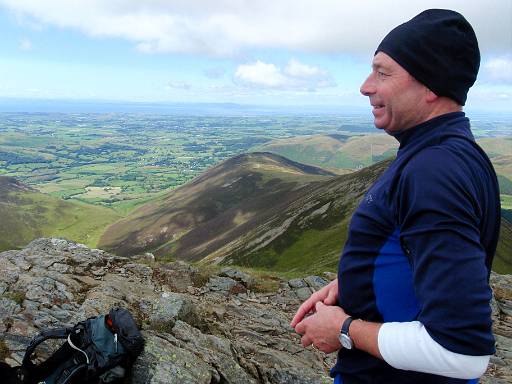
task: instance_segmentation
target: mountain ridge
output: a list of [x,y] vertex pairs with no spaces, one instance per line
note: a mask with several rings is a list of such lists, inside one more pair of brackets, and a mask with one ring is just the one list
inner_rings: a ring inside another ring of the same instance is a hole
[[[303,258],[311,257],[315,247],[324,248],[328,255],[327,259],[318,258],[318,268],[335,269],[340,251],[344,242],[351,213],[363,194],[386,167],[389,161],[378,164],[361,171],[346,175],[337,175],[299,164],[277,155],[264,153],[251,153],[225,161],[199,176],[191,182],[169,193],[158,202],[147,204],[108,228],[100,242],[100,247],[124,255],[150,251],[161,257],[171,257],[189,261],[197,261],[217,263],[236,263],[253,267],[275,267],[281,265],[281,269],[288,269],[289,265],[274,251],[276,247],[282,250],[297,247],[302,240],[301,230],[308,230],[309,253],[300,259],[308,266],[312,261]],[[305,271],[295,261],[294,272]],[[294,249],[290,262],[298,255]],[[260,257],[253,258],[256,251]],[[113,240],[108,242],[109,234]],[[261,252],[267,252],[267,257]]]
[[[229,229],[229,223],[239,223],[247,219],[253,211],[264,210],[269,201],[280,201],[287,198],[288,193],[296,194],[302,185],[335,175],[319,168],[297,163],[274,154],[266,153],[252,153],[239,155],[213,167],[190,182],[168,193],[156,201],[145,204],[120,221],[107,228],[99,243],[100,247],[124,254],[135,253],[149,249],[159,254],[163,254],[157,248],[180,238],[191,228],[214,219],[226,211],[225,220],[217,224],[217,228]],[[151,229],[145,232],[140,230],[145,224],[157,231],[157,235],[151,233]],[[246,207],[246,212],[239,211],[238,206]],[[245,201],[250,195],[251,201]],[[132,229],[128,228],[129,223]]]

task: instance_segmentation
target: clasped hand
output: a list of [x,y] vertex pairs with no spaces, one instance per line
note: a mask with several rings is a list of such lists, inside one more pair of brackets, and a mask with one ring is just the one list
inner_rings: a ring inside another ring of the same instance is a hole
[[290,325],[298,334],[302,335],[301,344],[305,347],[311,345],[326,353],[331,353],[341,348],[338,337],[342,323],[348,316],[341,307],[337,306],[338,294],[338,280],[336,279],[318,291],[312,294],[299,308]]

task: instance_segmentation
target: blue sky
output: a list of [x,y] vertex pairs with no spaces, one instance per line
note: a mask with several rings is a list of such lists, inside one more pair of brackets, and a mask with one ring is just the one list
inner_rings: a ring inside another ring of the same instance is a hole
[[481,109],[512,110],[512,0],[476,1],[396,1],[392,2],[327,0],[146,0],[74,0],[0,0],[0,97],[14,98],[73,99],[160,102],[225,102],[278,105],[367,105],[368,101],[357,90],[367,74],[375,47],[390,29],[427,8],[451,8],[464,14],[474,27],[480,42],[482,61],[479,79],[470,93],[467,105]]

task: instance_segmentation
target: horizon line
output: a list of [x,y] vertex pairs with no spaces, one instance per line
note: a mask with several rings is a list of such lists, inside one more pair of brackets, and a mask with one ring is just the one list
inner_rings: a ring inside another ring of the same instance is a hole
[[[85,99],[63,98],[38,98],[16,97],[0,97],[0,113],[23,113],[51,112],[60,113],[55,108],[59,104],[64,104],[61,113],[73,113],[64,107],[100,107],[97,113],[116,112],[124,113],[131,112],[145,112],[143,109],[152,107],[164,109],[160,112],[165,112],[165,108],[173,109],[179,106],[183,107],[210,108],[226,108],[238,112],[265,112],[265,110],[275,112],[304,113],[337,113],[358,112],[371,114],[371,106],[340,104],[283,104],[230,102],[198,101],[142,101],[107,99]],[[464,110],[468,110],[474,113],[487,113],[512,114],[512,110],[466,106]],[[118,110],[110,110],[108,107],[134,107],[134,111]],[[95,113],[93,110],[74,111],[75,112],[84,112]],[[29,110],[22,110],[22,107],[29,108]],[[47,109],[49,110],[36,110],[37,108]],[[148,110],[146,112],[157,112],[154,110]],[[184,112],[175,110],[168,112]]]

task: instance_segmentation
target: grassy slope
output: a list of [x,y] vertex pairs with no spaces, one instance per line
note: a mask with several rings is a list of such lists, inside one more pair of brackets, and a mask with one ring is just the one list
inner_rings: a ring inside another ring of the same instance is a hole
[[[302,136],[288,139],[274,140],[261,146],[255,147],[254,150],[263,150],[278,154],[299,162],[313,165],[339,172],[345,172],[351,169],[355,169],[371,164],[371,153],[373,149],[373,163],[394,156],[398,147],[397,141],[389,135],[381,134],[371,134],[360,136],[344,136],[328,135]],[[484,149],[492,161],[498,175],[502,193],[509,194],[512,187],[512,138],[497,137],[499,138],[484,138],[478,140],[479,145]]]
[[114,221],[120,219],[120,215],[109,209],[77,202],[64,201],[29,189],[9,178],[0,177],[0,216],[2,220],[0,224],[0,249],[4,250],[22,247],[35,238],[43,236],[51,236],[62,237],[82,243],[92,247],[96,247],[99,239],[106,226]]
[[500,236],[496,252],[495,258],[493,262],[493,270],[499,273],[504,274],[512,274],[512,209],[502,209],[502,220],[501,227]]
[[495,137],[493,138],[483,138],[478,140],[478,144],[483,148],[490,158],[501,156],[508,156],[512,155],[512,137]]
[[287,234],[275,243],[251,254],[249,258],[230,258],[234,263],[259,269],[279,272],[288,277],[303,276],[307,274],[316,274],[321,275],[324,271],[329,271],[333,272],[337,271],[338,263],[340,254],[346,239],[348,224],[348,219],[328,229],[316,229],[312,228],[307,230],[294,233]]
[[[336,271],[340,253],[346,240],[349,222],[353,211],[364,193],[390,162],[386,161],[352,174],[339,176],[310,187],[306,187],[295,201],[291,202],[263,225],[245,234],[245,245],[238,249],[224,250],[227,255],[221,262],[225,264],[234,264],[279,272],[291,277],[307,274],[317,274],[327,271]],[[281,227],[287,219],[291,221],[288,228],[266,245],[264,240],[277,228]],[[212,261],[220,255],[216,253],[209,257],[205,262]]]

